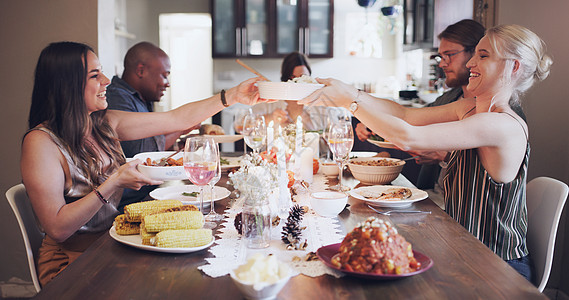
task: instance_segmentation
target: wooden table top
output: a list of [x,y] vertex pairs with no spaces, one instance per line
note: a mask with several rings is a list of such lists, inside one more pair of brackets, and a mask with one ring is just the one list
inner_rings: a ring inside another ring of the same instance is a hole
[[[350,231],[358,223],[370,216],[391,220],[406,239],[412,244],[413,248],[430,257],[434,263],[433,267],[423,273],[403,279],[390,281],[378,281],[349,277],[337,278],[327,275],[314,278],[303,275],[294,276],[278,295],[277,299],[483,299],[548,299],[529,282],[450,217],[429,199],[414,203],[412,208],[432,211],[430,215],[397,214],[389,216],[378,215],[357,199],[349,198],[350,207],[338,216],[345,232]],[[243,299],[242,295],[229,276],[211,278],[196,268],[206,263],[204,258],[213,257],[208,251],[180,254],[157,253],[138,249],[119,243],[106,234],[98,240],[68,268],[42,289],[35,299],[186,299],[190,298],[205,299]],[[216,201],[216,210],[221,214],[229,200]],[[223,177],[219,184],[227,182]]]

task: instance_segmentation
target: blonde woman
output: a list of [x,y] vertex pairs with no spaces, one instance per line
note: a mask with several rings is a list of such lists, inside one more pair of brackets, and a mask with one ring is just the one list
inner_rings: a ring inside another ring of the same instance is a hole
[[527,123],[511,109],[519,104],[520,96],[536,82],[545,79],[548,75],[552,61],[545,53],[545,44],[536,34],[519,25],[500,25],[488,30],[477,46],[474,54],[467,64],[471,75],[466,89],[476,97],[461,100],[442,106],[417,109],[404,107],[392,102],[375,98],[339,81],[331,79],[318,80],[328,86],[303,100],[303,104],[335,105],[350,108],[358,119],[373,131],[407,151],[445,150],[452,151],[444,180],[445,204],[446,212],[528,279],[531,279],[531,266],[526,245],[527,220],[525,196],[526,174],[530,150]]

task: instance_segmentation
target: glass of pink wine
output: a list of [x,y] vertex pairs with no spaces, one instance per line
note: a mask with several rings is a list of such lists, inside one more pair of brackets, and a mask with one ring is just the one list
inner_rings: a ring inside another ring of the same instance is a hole
[[216,144],[211,137],[197,136],[186,139],[183,160],[184,167],[186,174],[191,182],[200,188],[199,194],[200,210],[203,214],[203,201],[204,187],[216,176],[217,168],[219,161],[219,155]]

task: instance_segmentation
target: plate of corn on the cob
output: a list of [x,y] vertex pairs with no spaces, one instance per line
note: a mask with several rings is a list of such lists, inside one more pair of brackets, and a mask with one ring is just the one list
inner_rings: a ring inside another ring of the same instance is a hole
[[[184,204],[200,205],[199,198],[199,186],[193,185],[173,185],[175,186],[170,186],[156,189],[149,193],[151,197],[157,200],[167,200],[171,199],[180,200]],[[230,195],[230,192],[227,188],[216,186],[215,185],[213,190],[214,196],[214,201],[222,200]],[[204,206],[209,205],[210,199],[210,190],[207,186],[204,189]]]
[[140,202],[127,205],[124,209],[125,213],[116,217],[113,225],[109,231],[110,236],[118,242],[137,248],[156,252],[171,253],[186,253],[199,251],[210,247],[215,240],[211,229],[203,228],[204,222],[203,214],[193,205],[184,205],[180,200],[155,200],[151,201]]

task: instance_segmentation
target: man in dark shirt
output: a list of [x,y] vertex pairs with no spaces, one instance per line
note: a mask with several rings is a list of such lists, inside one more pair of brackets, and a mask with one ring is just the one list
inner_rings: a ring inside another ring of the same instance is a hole
[[[165,91],[170,86],[169,79],[171,63],[169,57],[163,50],[149,42],[140,42],[129,49],[125,55],[124,64],[124,70],[121,78],[114,76],[111,83],[107,88],[107,95],[108,109],[137,112],[152,112],[154,102],[159,102]],[[121,141],[121,145],[126,157],[132,157],[138,153],[145,152],[163,151],[172,147],[180,135],[193,129],[190,128],[184,132],[175,132],[165,135],[161,135],[138,140],[126,141]],[[149,192],[156,188],[156,186],[145,186],[138,191],[125,189],[119,208],[121,212],[124,205],[140,201],[147,197]]]
[[[434,106],[447,104],[462,98],[468,98],[472,96],[466,89],[471,71],[465,66],[474,54],[474,50],[480,39],[484,36],[485,28],[479,23],[473,20],[465,19],[449,26],[438,35],[440,42],[438,53],[435,58],[444,72],[446,78],[445,83],[450,89],[439,97],[432,103],[428,106]],[[424,189],[429,189],[433,188],[441,169],[438,162],[444,162],[447,152],[422,152],[416,162],[422,165],[417,181],[415,185],[419,188]],[[361,123],[357,123],[355,132],[360,140],[366,140],[372,133]]]

